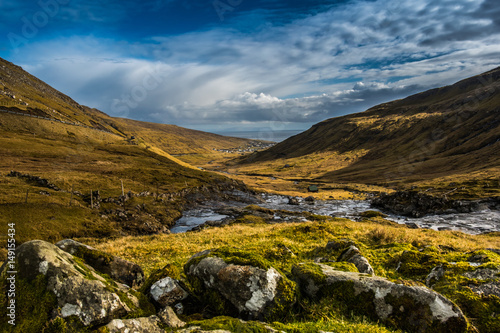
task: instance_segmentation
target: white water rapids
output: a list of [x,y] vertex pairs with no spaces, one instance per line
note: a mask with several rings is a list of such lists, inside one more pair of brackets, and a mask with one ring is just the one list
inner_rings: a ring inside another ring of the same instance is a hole
[[[461,213],[442,215],[430,215],[419,218],[404,217],[396,215],[388,214],[387,219],[402,224],[415,225],[422,228],[428,228],[436,230],[457,230],[471,234],[478,234],[487,232],[500,231],[500,211],[485,210],[471,213]],[[322,201],[318,200],[311,204],[307,202],[302,198],[297,198],[300,205],[288,205],[289,198],[285,196],[263,194],[262,198],[265,202],[256,204],[261,207],[276,210],[285,210],[297,212],[305,211],[320,215],[348,218],[354,220],[359,220],[359,214],[366,211],[381,211],[371,207],[369,201],[341,200],[330,200]],[[171,231],[173,233],[178,233],[185,232],[208,221],[220,221],[228,217],[227,215],[222,215],[209,208],[186,210]],[[244,206],[247,204],[239,203],[238,206]]]

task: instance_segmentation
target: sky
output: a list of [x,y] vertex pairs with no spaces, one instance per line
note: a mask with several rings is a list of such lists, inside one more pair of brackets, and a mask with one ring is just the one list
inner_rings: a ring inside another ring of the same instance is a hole
[[375,105],[455,82],[500,66],[500,3],[496,0],[361,0],[354,1],[212,0],[39,0],[0,0],[0,56],[16,64],[82,104],[97,108],[113,116],[170,124],[214,132],[246,130],[304,130],[325,119],[365,110]]

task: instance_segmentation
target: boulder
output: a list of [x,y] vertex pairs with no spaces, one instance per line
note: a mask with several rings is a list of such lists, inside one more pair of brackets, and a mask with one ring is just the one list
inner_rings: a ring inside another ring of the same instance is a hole
[[125,319],[127,320],[116,319],[112,321],[105,326],[110,333],[165,333],[167,332],[158,325],[162,322],[157,316],[146,317],[133,319]]
[[106,323],[114,319],[129,314],[140,306],[137,298],[128,292],[128,288],[107,280],[98,274],[90,267],[86,265],[80,260],[50,243],[44,241],[36,240],[25,243],[18,247],[16,252],[18,275],[29,283],[42,275],[46,282],[46,289],[55,295],[56,301],[54,309],[59,308],[62,319],[74,316],[79,319],[83,326],[92,326]]
[[355,265],[359,272],[367,274],[374,275],[374,271],[368,260],[363,256],[361,254],[359,250],[356,246],[352,245],[347,249],[339,256],[338,261],[344,261],[349,262]]
[[177,281],[169,277],[167,277],[158,281],[152,285],[150,290],[150,294],[153,300],[162,307],[168,306],[185,299],[188,297],[188,293],[181,287]]
[[262,258],[258,258],[253,254],[229,248],[215,250],[198,253],[189,260],[184,267],[185,273],[193,289],[193,294],[199,296],[202,302],[213,307],[218,314],[238,316],[253,319],[268,319],[277,318],[285,314],[295,302],[295,284],[289,280],[274,268],[269,266]]
[[186,323],[180,320],[177,316],[173,309],[169,306],[168,306],[161,310],[158,314],[158,316],[163,323],[169,327],[176,328],[180,328],[185,327]]
[[299,200],[295,197],[289,197],[288,201],[288,205],[300,205],[300,204]]
[[70,239],[66,239],[55,244],[62,250],[82,259],[96,270],[100,272],[108,275],[113,279],[125,284],[128,286],[135,288],[139,287],[144,281],[144,273],[142,269],[139,265],[115,256],[113,256],[89,246]]
[[370,317],[372,319],[405,331],[422,333],[427,332],[437,333],[442,332],[466,332],[468,325],[467,320],[457,306],[445,297],[425,287],[417,286],[410,286],[394,283],[379,277],[371,277],[365,274],[335,271],[331,266],[310,263],[293,266],[292,273],[296,279],[303,294],[315,299],[328,297],[332,302],[332,306],[338,307],[347,313],[353,312]]

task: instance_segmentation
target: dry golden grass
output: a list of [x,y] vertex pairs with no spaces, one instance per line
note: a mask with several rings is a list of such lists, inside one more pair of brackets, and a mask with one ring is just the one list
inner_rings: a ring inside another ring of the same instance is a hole
[[[458,251],[465,252],[488,248],[500,248],[500,238],[497,234],[485,235],[470,235],[454,231],[437,231],[425,229],[409,229],[401,225],[379,224],[368,221],[364,222],[355,222],[344,219],[334,219],[328,222],[314,222],[283,224],[237,224],[220,228],[206,229],[200,232],[193,232],[178,234],[132,237],[126,237],[114,240],[92,239],[81,240],[111,254],[120,256],[142,265],[147,275],[167,264],[174,264],[180,268],[192,255],[203,250],[227,246],[249,249],[264,256],[270,251],[275,251],[277,244],[285,245],[298,255],[308,253],[318,247],[325,246],[328,241],[336,237],[340,238],[346,237],[374,248],[382,244],[400,243],[417,244],[422,247],[428,245],[433,246],[444,245],[453,247]],[[289,268],[292,262],[283,262],[281,268]]]

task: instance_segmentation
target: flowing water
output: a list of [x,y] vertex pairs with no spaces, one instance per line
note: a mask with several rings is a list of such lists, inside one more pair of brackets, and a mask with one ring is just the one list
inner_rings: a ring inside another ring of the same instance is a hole
[[[471,213],[461,213],[442,215],[430,215],[419,218],[411,218],[390,214],[386,219],[402,224],[406,224],[423,228],[428,228],[436,230],[459,230],[471,234],[478,234],[487,232],[500,231],[500,211],[484,210]],[[256,204],[260,207],[277,210],[285,210],[297,212],[301,212],[305,211],[320,215],[346,218],[354,220],[360,220],[359,214],[368,210],[377,211],[381,211],[371,207],[369,201],[341,200],[316,201],[313,203],[306,202],[303,198],[297,198],[299,205],[288,205],[289,198],[285,196],[263,194],[262,198],[264,202]],[[200,208],[189,210],[184,212],[183,217],[177,221],[176,225],[170,231],[176,233],[184,232],[208,221],[221,221],[230,216],[217,213],[215,209],[205,208]],[[248,205],[243,203],[231,203],[240,207]]]

